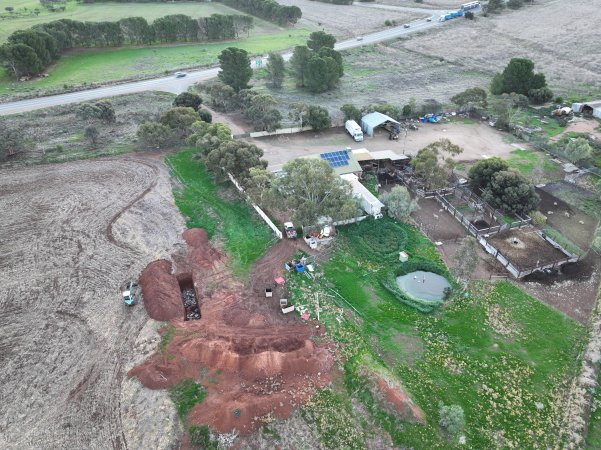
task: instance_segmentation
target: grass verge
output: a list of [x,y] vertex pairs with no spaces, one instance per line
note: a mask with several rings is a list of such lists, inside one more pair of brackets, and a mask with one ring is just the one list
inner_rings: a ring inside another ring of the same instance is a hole
[[166,158],[166,162],[171,169],[172,174],[180,184],[174,188],[174,195],[176,204],[185,218],[188,228],[205,228],[210,238],[216,238],[224,241],[224,248],[232,257],[232,265],[236,275],[243,275],[247,273],[252,263],[263,254],[272,239],[271,231],[256,215],[244,200],[227,200],[219,196],[223,188],[216,185],[212,177],[207,171],[202,161],[194,158],[199,150],[193,149],[186,149]]
[[104,49],[80,51],[65,55],[49,72],[49,77],[23,83],[13,82],[4,69],[0,69],[0,95],[40,92],[44,90],[85,85],[85,84],[105,82],[152,74],[160,75],[182,68],[216,65],[218,56],[225,48],[233,46],[244,49],[252,55],[259,54],[263,55],[271,51],[279,51],[304,43],[310,31],[301,27],[277,32],[269,35],[258,35],[235,41],[136,48]]
[[194,406],[202,402],[206,396],[206,389],[201,385],[190,379],[183,381],[169,389],[170,396],[176,407],[180,419],[185,422],[187,414],[189,413]]

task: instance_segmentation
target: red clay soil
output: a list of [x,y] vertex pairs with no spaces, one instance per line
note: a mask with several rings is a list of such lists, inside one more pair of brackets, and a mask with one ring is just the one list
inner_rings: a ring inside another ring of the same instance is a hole
[[386,409],[391,409],[402,418],[410,422],[422,424],[425,423],[423,411],[415,404],[406,392],[400,387],[390,383],[380,376],[374,375],[377,388],[383,395],[388,408]]
[[[236,429],[242,434],[252,433],[262,425],[262,419],[269,416],[286,419],[294,409],[307,402],[315,390],[330,384],[334,355],[332,348],[316,346],[311,338],[324,332],[323,327],[301,321],[298,317],[291,314],[284,316],[277,306],[279,297],[265,298],[264,284],[257,285],[256,279],[246,287],[232,276],[225,255],[209,245],[205,230],[187,230],[183,236],[188,245],[187,257],[177,257],[174,278],[191,276],[201,311],[201,320],[183,321],[183,314],[172,317],[171,325],[176,329],[166,349],[130,371],[129,376],[137,376],[147,388],[160,389],[171,387],[186,379],[195,379],[207,388],[207,398],[200,404],[195,406],[188,416],[188,424],[207,424],[215,431],[223,433]],[[269,282],[295,250],[295,245],[283,240],[271,249],[257,264],[254,273],[264,283]],[[156,304],[181,302],[179,289],[167,298],[166,290],[158,290],[161,295],[153,296],[152,284],[147,281],[144,286],[144,302],[149,313],[160,310]]]
[[140,277],[139,282],[144,294],[146,310],[151,318],[161,321],[165,321],[176,318],[183,318],[185,313],[181,297],[179,284],[177,279],[172,273],[172,265],[170,261],[164,260],[157,260],[150,263],[143,271]]

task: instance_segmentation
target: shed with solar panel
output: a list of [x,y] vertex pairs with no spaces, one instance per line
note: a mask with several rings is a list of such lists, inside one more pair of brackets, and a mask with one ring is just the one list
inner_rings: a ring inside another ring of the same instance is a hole
[[354,174],[360,176],[362,172],[361,166],[360,166],[350,147],[346,149],[308,156],[314,158],[319,158],[325,160],[335,172],[337,175]]

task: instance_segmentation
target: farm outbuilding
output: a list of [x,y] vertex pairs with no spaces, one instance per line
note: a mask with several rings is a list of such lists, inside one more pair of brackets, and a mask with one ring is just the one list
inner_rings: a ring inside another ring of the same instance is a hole
[[309,155],[304,158],[319,158],[329,163],[329,164],[337,175],[354,174],[360,177],[362,172],[362,169],[350,148],[346,148],[346,149],[338,151],[322,153],[317,155]]
[[351,184],[353,192],[353,197],[355,198],[360,202],[361,206],[366,213],[375,216],[379,216],[385,205],[376,197],[361,183],[356,175],[352,174],[347,174],[345,175],[341,175],[341,178]]
[[373,136],[375,128],[381,126],[385,126],[391,124],[400,125],[400,123],[392,118],[386,115],[379,112],[372,112],[362,117],[361,122],[361,127],[364,133],[369,136]]
[[587,115],[591,115],[596,118],[601,119],[601,100],[591,102],[583,103],[572,103],[572,110],[576,113],[581,113]]

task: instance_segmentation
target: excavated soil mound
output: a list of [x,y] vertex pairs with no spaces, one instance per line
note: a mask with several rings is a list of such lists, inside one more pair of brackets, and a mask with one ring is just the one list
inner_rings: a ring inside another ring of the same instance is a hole
[[[277,304],[278,298],[265,298],[262,288],[282,266],[281,258],[295,250],[286,240],[275,246],[261,261],[261,272],[265,272],[265,281],[255,289],[252,282],[246,287],[232,276],[223,254],[210,246],[205,230],[187,230],[183,236],[188,245],[187,256],[177,259],[175,279],[181,270],[191,274],[195,291],[205,293],[199,300],[202,312],[200,320],[184,322],[179,316],[170,323],[175,329],[166,348],[129,372],[129,376],[137,376],[144,385],[152,389],[168,388],[186,379],[193,379],[207,388],[207,397],[202,403],[194,407],[187,417],[189,424],[206,424],[221,434],[237,429],[241,434],[248,434],[259,428],[267,417],[287,418],[294,409],[307,402],[316,389],[326,386],[331,381],[330,372],[334,362],[334,348],[315,345],[312,338],[325,332],[323,327],[301,322],[290,315],[284,323],[273,320],[281,313],[278,308],[261,308],[261,313],[254,311],[255,307],[269,302]],[[161,296],[158,301],[168,304],[181,303],[180,293],[178,289]],[[150,278],[143,289],[147,309],[157,309],[154,301],[147,302],[147,288],[153,288]],[[154,263],[164,271],[171,268],[158,261]]]
[[422,424],[425,424],[424,415],[422,411],[402,388],[391,383],[379,376],[375,376],[375,380],[377,387],[383,396],[388,407],[393,409],[395,413],[405,420]]
[[166,260],[158,260],[150,263],[143,271],[140,277],[139,281],[144,297],[144,301],[145,307],[150,317],[156,320],[165,321],[177,318],[183,318],[185,313],[181,297],[180,287],[177,279],[172,273],[172,263]]

